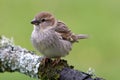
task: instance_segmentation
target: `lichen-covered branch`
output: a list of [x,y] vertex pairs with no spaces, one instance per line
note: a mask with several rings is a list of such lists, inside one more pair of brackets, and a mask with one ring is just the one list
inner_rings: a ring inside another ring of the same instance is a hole
[[91,74],[88,74],[80,71],[74,70],[72,66],[69,66],[65,60],[61,60],[58,64],[59,65],[53,66],[52,65],[53,61],[50,59],[46,62],[48,63],[43,64],[43,61],[44,57],[35,55],[34,52],[28,50],[19,46],[14,45],[13,40],[11,39],[9,39],[3,36],[1,36],[0,39],[0,72],[6,72],[4,71],[13,72],[17,71],[19,72],[27,75],[31,77],[38,78],[42,80],[104,80],[101,78],[93,78]]
[[40,62],[42,59],[42,57],[36,55],[32,52],[27,50],[28,49],[22,48],[19,46],[15,46],[13,42],[13,40],[10,40],[3,36],[2,36],[0,40],[0,72],[9,71],[9,72],[18,71],[22,73],[26,74],[32,77],[36,77],[37,79],[38,75],[38,70]]

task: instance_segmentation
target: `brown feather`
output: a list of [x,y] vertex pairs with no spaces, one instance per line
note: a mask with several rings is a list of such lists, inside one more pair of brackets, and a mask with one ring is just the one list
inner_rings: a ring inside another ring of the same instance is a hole
[[71,31],[63,22],[59,21],[58,20],[57,25],[55,31],[59,33],[65,41],[66,40],[67,40],[73,43],[74,42],[78,42],[78,40],[77,36],[73,33]]

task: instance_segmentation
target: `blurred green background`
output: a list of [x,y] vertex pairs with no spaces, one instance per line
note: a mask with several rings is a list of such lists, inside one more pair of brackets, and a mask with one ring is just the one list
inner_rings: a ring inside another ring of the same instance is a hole
[[[68,56],[64,58],[64,59],[68,60],[69,64],[74,65],[76,69],[81,70],[86,72],[87,71],[89,67],[95,69],[95,73],[99,76],[103,77],[108,80],[119,80],[120,78],[120,26],[120,0],[0,0],[0,35],[4,35],[8,37],[13,37],[16,45],[20,45],[30,50],[35,50],[32,46],[30,40],[31,33],[33,28],[30,22],[33,18],[35,14],[41,11],[48,11],[52,13],[59,19],[65,22],[73,32],[78,33],[82,33],[89,34],[90,38],[86,40],[82,40],[78,43],[74,44],[73,49]],[[37,80],[32,78],[31,78],[23,74],[17,73],[19,72],[11,73],[6,72],[4,73],[0,73],[0,80]]]

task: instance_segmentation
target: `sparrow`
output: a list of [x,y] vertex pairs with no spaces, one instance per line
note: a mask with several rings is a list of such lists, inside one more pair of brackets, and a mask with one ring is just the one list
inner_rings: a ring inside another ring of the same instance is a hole
[[85,39],[89,36],[85,34],[75,34],[69,29],[65,23],[61,21],[56,19],[53,14],[52,14],[49,12],[41,12],[37,14],[36,14],[34,18],[31,22],[31,23],[34,27],[34,28],[31,35],[31,41],[34,47],[47,58],[55,58],[55,63],[58,63],[60,60],[60,58],[65,56],[68,55],[72,48],[72,46],[75,42],[79,42],[77,41],[81,39]]

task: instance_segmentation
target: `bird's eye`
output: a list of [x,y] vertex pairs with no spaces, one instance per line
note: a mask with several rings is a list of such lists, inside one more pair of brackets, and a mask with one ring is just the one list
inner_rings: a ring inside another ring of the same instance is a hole
[[41,22],[44,22],[45,20],[46,19],[42,19]]

